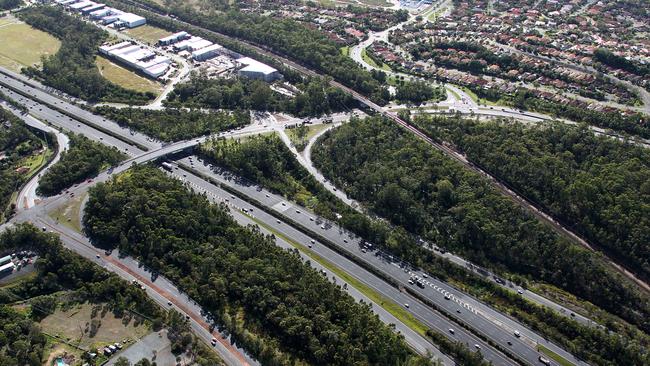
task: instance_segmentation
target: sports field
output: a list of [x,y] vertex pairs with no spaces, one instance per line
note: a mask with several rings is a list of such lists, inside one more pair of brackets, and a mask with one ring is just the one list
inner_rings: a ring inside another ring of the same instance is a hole
[[0,58],[0,65],[19,72],[22,67],[40,64],[41,56],[51,55],[57,52],[61,44],[59,40],[47,33],[37,30],[22,22],[12,17],[0,18]]
[[163,86],[157,82],[139,75],[115,63],[104,57],[98,56],[96,59],[96,64],[100,73],[103,77],[116,84],[128,89],[144,92],[152,92],[157,95],[161,93],[163,89]]

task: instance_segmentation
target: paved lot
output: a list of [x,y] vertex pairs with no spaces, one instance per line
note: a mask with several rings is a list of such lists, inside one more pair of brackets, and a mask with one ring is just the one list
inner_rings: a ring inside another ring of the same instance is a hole
[[[171,353],[171,344],[168,338],[165,330],[158,332],[153,332],[144,337],[137,342],[113,356],[105,365],[110,366],[114,365],[120,357],[126,357],[131,363],[135,363],[144,358],[154,361],[159,365],[171,366],[176,364],[176,356]],[[186,365],[188,360],[182,359],[180,365]]]

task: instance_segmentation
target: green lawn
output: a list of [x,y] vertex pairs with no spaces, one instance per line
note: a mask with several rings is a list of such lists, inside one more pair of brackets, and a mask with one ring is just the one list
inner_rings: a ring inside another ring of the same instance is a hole
[[349,56],[350,51],[350,47],[349,46],[345,46],[341,48],[340,49],[341,54],[345,56]]
[[61,44],[59,40],[49,34],[33,28],[26,24],[12,18],[5,18],[0,25],[0,65],[19,72],[22,67],[36,65],[40,64],[41,57],[55,54],[58,50]]
[[576,365],[569,361],[552,351],[542,345],[538,344],[537,349],[562,366],[574,366]]
[[[307,125],[307,132],[304,139],[300,139],[298,135],[298,128],[289,129],[285,130],[293,145],[297,147],[301,146],[306,143],[317,134],[321,131],[327,128],[330,125],[324,124],[315,125],[311,126]],[[302,149],[298,149],[299,151]]]
[[151,92],[157,95],[161,93],[163,89],[163,86],[157,82],[139,75],[113,62],[108,59],[98,55],[96,58],[96,64],[101,75],[108,80],[125,88],[142,92]]
[[171,35],[172,33],[163,29],[146,24],[135,28],[125,30],[125,34],[126,33],[135,38],[149,44],[155,44],[161,38]]
[[63,225],[72,229],[78,232],[82,231],[80,220],[81,203],[87,195],[87,193],[67,200],[66,203],[56,208],[48,213],[49,216],[58,222],[62,223]]
[[361,52],[361,56],[364,61],[365,62],[373,67],[389,72],[392,71],[391,69],[387,64],[383,63],[380,67],[372,58],[371,59],[367,53],[367,49],[365,47]]

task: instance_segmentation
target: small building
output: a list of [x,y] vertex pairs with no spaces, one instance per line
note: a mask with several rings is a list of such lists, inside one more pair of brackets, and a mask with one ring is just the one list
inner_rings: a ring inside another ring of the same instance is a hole
[[223,47],[217,44],[213,44],[207,47],[203,48],[196,51],[192,52],[192,58],[197,61],[204,61],[214,57],[220,54]]
[[177,52],[181,51],[188,50],[190,46],[191,45],[196,42],[203,40],[203,38],[193,36],[188,39],[183,40],[173,45],[174,51]]
[[186,31],[181,31],[166,37],[162,38],[158,40],[158,44],[163,46],[170,45],[188,38],[190,37],[189,33],[185,32]]
[[258,61],[248,57],[244,57],[236,61],[245,66],[238,70],[238,75],[246,77],[253,79],[257,79],[267,81],[265,82],[270,82],[281,78],[282,76],[277,69]]

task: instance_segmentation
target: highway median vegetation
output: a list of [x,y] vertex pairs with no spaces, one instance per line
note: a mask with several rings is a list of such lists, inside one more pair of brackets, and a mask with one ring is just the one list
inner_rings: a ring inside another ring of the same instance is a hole
[[[465,169],[430,146],[381,117],[354,121],[324,135],[314,153],[313,160],[327,178],[369,209],[370,213],[387,219],[396,227],[406,229],[402,240],[387,240],[377,242],[404,259],[437,275],[441,261],[423,253],[420,245],[416,245],[413,236],[421,237],[441,247],[459,253],[475,263],[494,269],[497,273],[507,271],[517,274],[511,278],[516,282],[526,283],[527,279],[548,282],[576,294],[644,329],[650,312],[643,296],[617,273],[613,272],[600,257],[559,237],[535,218],[497,191],[482,177]],[[461,284],[468,283],[493,305],[501,305],[512,314],[581,356],[598,363],[609,362],[616,364],[644,364],[648,355],[636,352],[648,344],[647,336],[632,327],[625,339],[598,328],[589,328],[524,301],[518,303],[516,294],[510,295],[507,290],[496,291],[485,281],[475,276],[455,274],[452,265],[448,274]],[[615,329],[624,333],[628,329]]]
[[211,205],[204,196],[192,193],[180,182],[164,175],[160,170],[145,165],[131,168],[131,174],[93,188],[85,212],[84,223],[87,232],[97,245],[109,248],[117,245],[121,252],[135,256],[156,273],[165,275],[202,306],[212,319],[229,333],[234,341],[248,351],[263,364],[291,365],[297,363],[340,365],[426,365],[430,362],[412,354],[402,337],[383,324],[366,304],[358,303],[300,259],[296,252],[284,250],[275,245],[273,238],[261,234],[256,228],[239,226],[223,206]]
[[108,167],[116,165],[128,157],[113,147],[109,147],[100,143],[92,141],[81,135],[70,134],[70,145],[69,149],[63,152],[59,161],[47,170],[41,178],[37,189],[39,194],[47,196],[56,195],[75,184],[80,183],[87,179],[95,176]]
[[32,6],[18,13],[19,18],[33,27],[51,34],[61,40],[62,44],[56,54],[42,58],[42,68],[28,67],[21,71],[28,76],[37,78],[47,85],[73,96],[92,102],[119,102],[133,104],[143,104],[155,98],[155,94],[150,92],[139,92],[126,89],[109,81],[101,76],[95,64],[99,46],[107,39],[108,34],[97,27],[65,13],[60,7],[47,6]]
[[205,111],[197,109],[190,110],[182,109],[165,108],[160,110],[153,110],[137,108],[118,108],[106,106],[95,107],[94,112],[100,114],[124,127],[139,131],[145,134],[166,142],[179,141],[230,130],[250,124],[250,112],[240,109],[232,111]]
[[[47,146],[45,142],[29,127],[11,113],[0,107],[0,223],[4,222],[5,218],[11,215],[14,209],[13,204],[10,205],[12,195],[18,191],[27,180],[29,176],[30,167],[26,164],[28,160],[35,156]],[[48,141],[56,141],[51,135]]]

